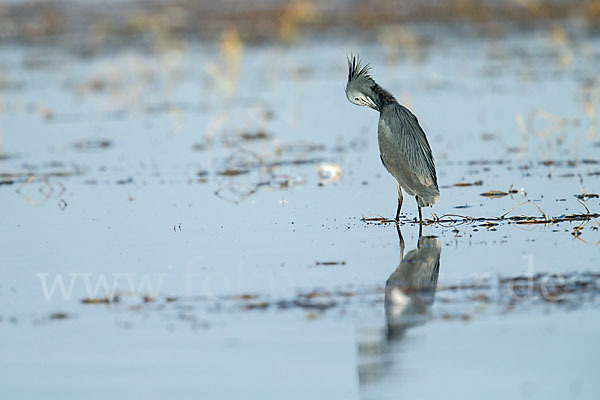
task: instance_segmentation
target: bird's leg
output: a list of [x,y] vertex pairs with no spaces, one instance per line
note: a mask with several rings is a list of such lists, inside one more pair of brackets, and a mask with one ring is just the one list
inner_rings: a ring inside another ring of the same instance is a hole
[[399,224],[396,224],[397,233],[399,238],[400,254],[400,262],[402,261],[404,252],[405,244],[400,228]]
[[401,209],[403,201],[403,197],[401,189],[398,183],[398,205],[395,219],[396,223],[398,223]]
[[402,198],[399,198],[398,200],[397,213],[396,211],[395,221],[398,225],[399,222],[399,218],[402,204]]
[[422,215],[421,206],[419,204],[418,196],[415,196],[416,201],[417,201],[419,217],[419,221],[422,225]]

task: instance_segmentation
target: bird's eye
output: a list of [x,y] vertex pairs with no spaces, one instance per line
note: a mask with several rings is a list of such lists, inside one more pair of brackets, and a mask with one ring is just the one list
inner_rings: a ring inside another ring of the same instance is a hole
[[359,101],[359,98],[356,97],[354,100],[357,101]]

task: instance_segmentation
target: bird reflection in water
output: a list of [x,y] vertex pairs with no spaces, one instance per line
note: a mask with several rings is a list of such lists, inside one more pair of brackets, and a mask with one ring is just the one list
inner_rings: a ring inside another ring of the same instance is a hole
[[440,265],[441,243],[436,236],[419,236],[417,248],[404,255],[404,241],[399,227],[397,227],[400,244],[400,260],[398,268],[391,274],[386,283],[385,290],[385,310],[388,341],[400,338],[408,328],[422,324],[427,321],[430,309],[434,301]]
[[434,236],[422,236],[420,231],[416,249],[410,251],[404,255],[404,240],[398,225],[397,229],[400,245],[400,258],[399,265],[389,277],[385,286],[385,309],[386,325],[384,339],[380,334],[378,340],[363,342],[359,347],[359,381],[361,386],[366,386],[377,381],[389,372],[397,354],[397,346],[401,346],[404,335],[410,328],[423,324],[430,318],[430,309],[434,302],[440,266],[441,244],[440,240]]

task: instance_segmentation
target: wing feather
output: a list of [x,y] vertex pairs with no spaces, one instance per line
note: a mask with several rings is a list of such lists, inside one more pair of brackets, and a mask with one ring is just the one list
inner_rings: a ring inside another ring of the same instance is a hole
[[435,185],[438,189],[434,158],[426,136],[417,119],[408,109],[397,103],[393,103],[383,116],[385,124],[390,130],[390,134],[388,138],[395,146],[406,158],[410,167],[422,185],[427,186]]

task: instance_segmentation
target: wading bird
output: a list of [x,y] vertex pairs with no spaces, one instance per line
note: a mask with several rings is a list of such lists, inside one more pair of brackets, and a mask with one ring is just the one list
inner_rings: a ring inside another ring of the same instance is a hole
[[381,161],[390,174],[396,179],[398,186],[398,205],[395,219],[398,223],[403,200],[402,189],[408,194],[415,197],[418,206],[419,220],[422,224],[421,207],[431,206],[439,200],[439,191],[433,155],[426,136],[417,119],[408,109],[398,103],[396,99],[387,91],[378,85],[369,74],[370,68],[369,64],[362,66],[359,58],[352,56],[348,59],[348,81],[345,89],[347,98],[351,103],[361,106],[367,106],[379,112],[378,139]]
[[434,303],[440,266],[441,242],[436,236],[423,236],[419,233],[417,248],[404,255],[404,242],[399,225],[396,225],[400,243],[400,261],[398,267],[389,277],[385,286],[385,309],[388,340],[401,338],[408,328],[425,323],[429,318],[431,305]]

